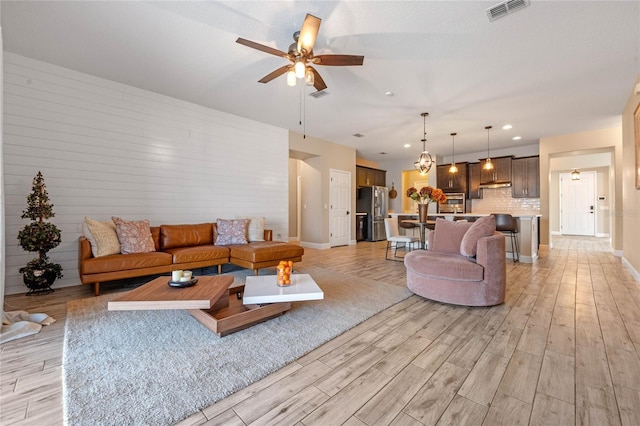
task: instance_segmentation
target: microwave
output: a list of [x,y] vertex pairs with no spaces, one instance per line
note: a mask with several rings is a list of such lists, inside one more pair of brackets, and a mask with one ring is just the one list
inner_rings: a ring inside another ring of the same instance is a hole
[[446,193],[447,201],[438,204],[438,213],[465,213],[465,193]]

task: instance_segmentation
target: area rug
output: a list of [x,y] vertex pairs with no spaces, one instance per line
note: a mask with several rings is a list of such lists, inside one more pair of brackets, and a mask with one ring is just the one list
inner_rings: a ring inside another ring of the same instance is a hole
[[[184,311],[107,311],[107,302],[119,295],[114,294],[69,302],[64,341],[63,367],[64,408],[66,422],[71,425],[172,424],[268,375],[375,314],[405,299],[411,294],[407,289],[366,279],[338,274],[321,268],[306,268],[300,273],[309,273],[324,291],[325,300],[293,303],[291,310],[284,315],[220,339]],[[236,283],[243,280],[242,274],[237,274]]]

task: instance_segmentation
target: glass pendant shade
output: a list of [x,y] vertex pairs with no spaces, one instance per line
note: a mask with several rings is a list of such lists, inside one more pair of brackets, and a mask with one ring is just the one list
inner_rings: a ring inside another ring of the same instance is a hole
[[571,173],[571,180],[580,180],[580,172],[576,169],[574,169]]
[[295,86],[296,84],[296,75],[294,70],[292,69],[287,72],[287,82],[288,86]]
[[305,70],[306,68],[304,63],[299,61],[297,62],[296,62],[294,67],[295,71],[295,74],[297,78],[304,78],[305,76]]
[[485,128],[487,131],[487,158],[484,163],[483,168],[485,170],[493,170],[494,166],[490,157],[490,148],[489,133],[492,126],[486,126]]
[[425,112],[420,114],[423,118],[423,139],[421,140],[423,144],[423,151],[420,155],[418,161],[414,162],[414,168],[421,174],[419,175],[425,176],[430,170],[434,162],[432,157],[426,149],[426,117],[429,114]]
[[311,68],[309,67],[307,67],[305,73],[305,84],[309,86],[313,86],[314,84],[314,74]]
[[458,172],[458,169],[455,163],[455,137],[458,133],[451,133],[452,139],[452,162],[449,171],[450,174],[454,174]]

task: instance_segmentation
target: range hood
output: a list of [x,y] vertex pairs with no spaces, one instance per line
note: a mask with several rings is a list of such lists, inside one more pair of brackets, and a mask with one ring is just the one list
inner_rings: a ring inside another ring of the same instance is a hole
[[478,188],[500,188],[511,187],[512,185],[510,181],[494,181],[496,182],[491,182],[481,183]]

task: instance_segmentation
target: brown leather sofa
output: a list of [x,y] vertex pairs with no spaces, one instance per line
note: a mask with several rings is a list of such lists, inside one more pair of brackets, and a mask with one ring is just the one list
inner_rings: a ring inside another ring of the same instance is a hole
[[167,273],[174,270],[199,268],[217,265],[220,274],[222,264],[230,263],[253,270],[256,276],[259,269],[276,265],[282,260],[301,261],[304,250],[301,246],[282,242],[272,241],[272,230],[264,230],[264,240],[239,245],[219,246],[214,245],[217,235],[217,223],[202,223],[204,224],[174,225],[163,225],[151,228],[156,250],[150,253],[118,254],[93,258],[90,243],[84,236],[79,238],[79,269],[82,284],[93,284],[95,295],[99,295],[100,283],[115,280]]

